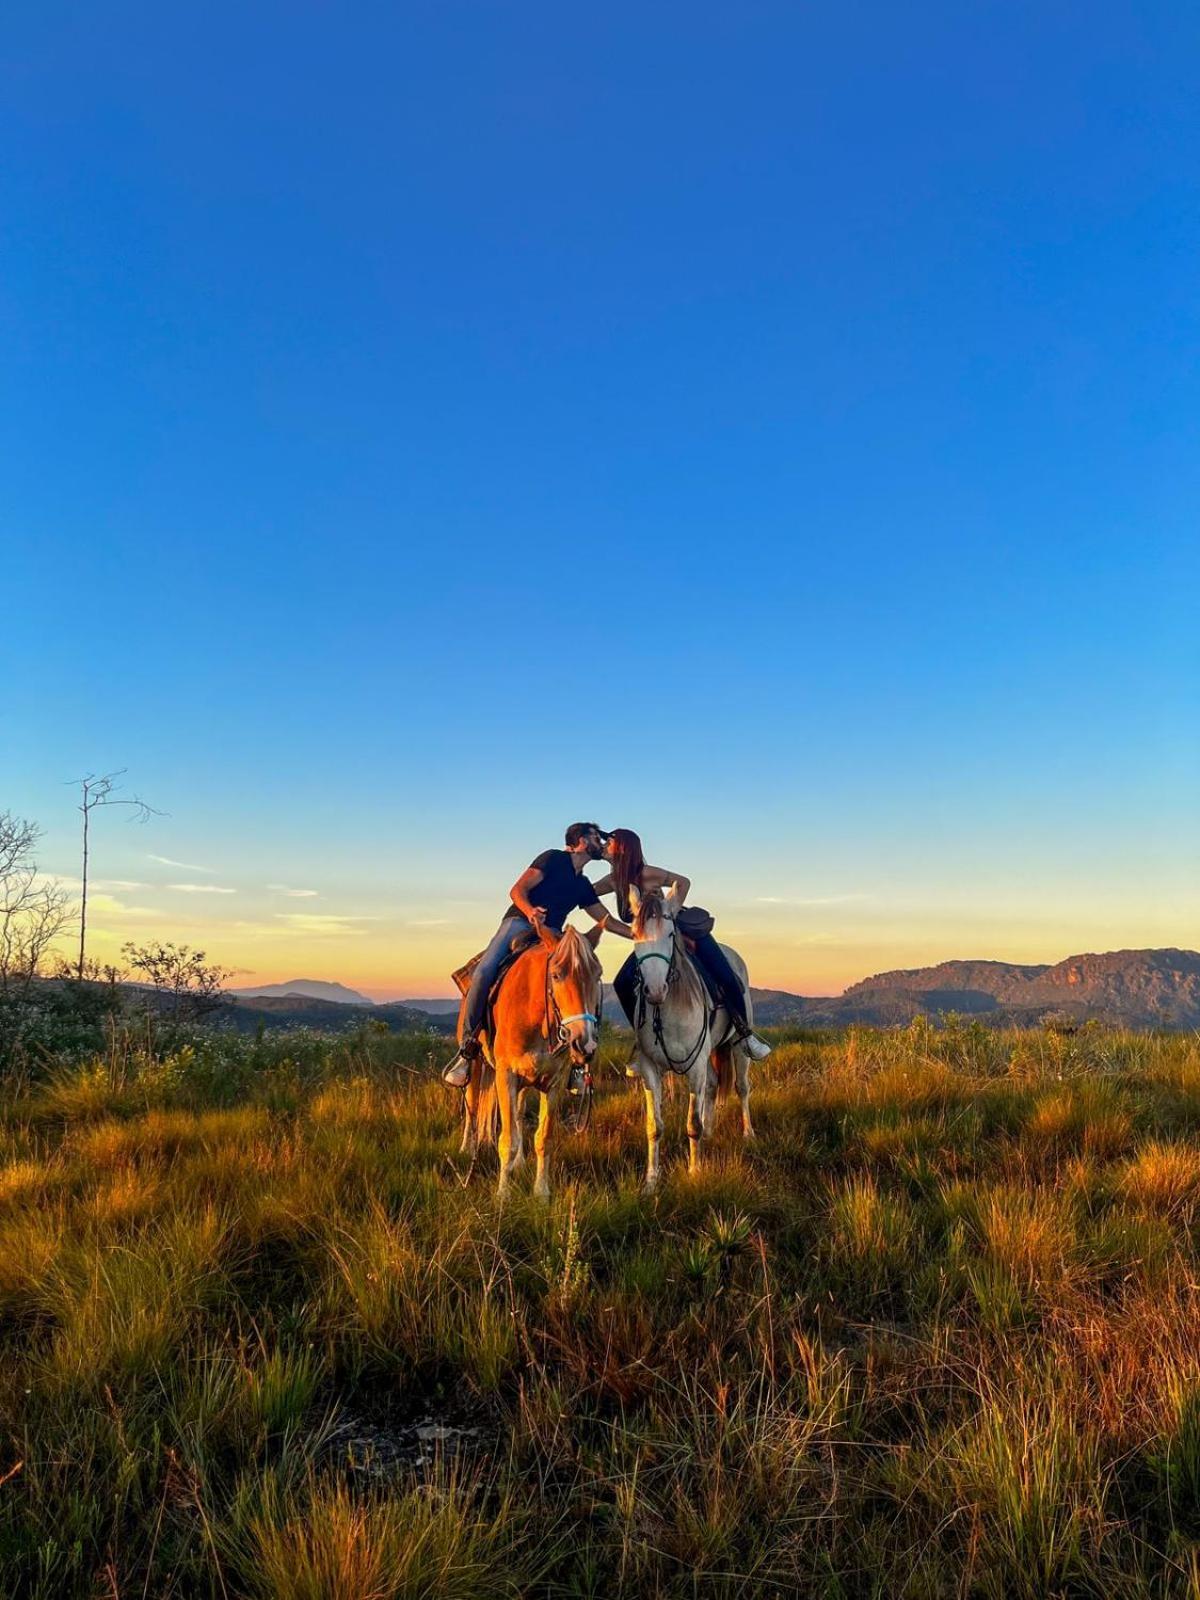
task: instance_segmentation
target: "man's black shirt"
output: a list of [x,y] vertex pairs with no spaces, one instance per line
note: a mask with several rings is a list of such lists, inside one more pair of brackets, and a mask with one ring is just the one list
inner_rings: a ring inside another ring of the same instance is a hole
[[[538,855],[530,866],[542,873],[542,881],[526,893],[530,903],[545,909],[547,926],[561,930],[565,925],[565,919],[571,910],[601,903],[592,885],[582,871],[577,873],[570,852],[560,849],[550,849]],[[511,900],[504,911],[505,918],[522,914]]]

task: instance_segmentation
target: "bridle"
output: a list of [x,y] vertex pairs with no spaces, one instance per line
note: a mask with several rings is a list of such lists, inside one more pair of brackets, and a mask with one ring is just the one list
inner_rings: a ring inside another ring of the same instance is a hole
[[[595,1013],[587,1011],[565,1016],[561,1015],[553,989],[551,970],[552,962],[548,961],[546,968],[544,1035],[547,1041],[551,1058],[558,1056],[571,1045],[569,1025],[575,1021],[594,1022],[599,1033],[603,1008],[604,984],[600,977]],[[584,1086],[578,1109],[571,1115],[564,1115],[564,1120],[570,1131],[576,1134],[585,1132],[590,1123],[594,1088],[590,1064],[586,1058],[580,1063],[584,1076]],[[558,1043],[551,1043],[556,1035]]]
[[600,980],[596,1012],[586,1011],[565,1016],[560,1013],[554,993],[551,967],[552,963],[548,960],[546,970],[545,1013],[543,1032],[548,1043],[557,1038],[557,1043],[552,1045],[549,1053],[553,1056],[559,1054],[571,1044],[569,1025],[579,1021],[592,1022],[599,1030],[603,1008],[603,979]]
[[709,1035],[709,1020],[706,1004],[699,1034],[695,1043],[683,1058],[673,1058],[666,1047],[662,1016],[662,1003],[648,1003],[645,983],[642,977],[642,968],[645,962],[656,959],[667,963],[666,986],[668,990],[677,983],[681,971],[678,960],[678,947],[679,937],[674,919],[668,918],[670,926],[671,952],[669,957],[657,950],[639,954],[635,948],[634,955],[637,966],[640,989],[636,1025],[638,1033],[644,1024],[647,1004],[653,1012],[652,1032],[655,1045],[670,1070],[681,1075],[687,1074],[695,1064]]

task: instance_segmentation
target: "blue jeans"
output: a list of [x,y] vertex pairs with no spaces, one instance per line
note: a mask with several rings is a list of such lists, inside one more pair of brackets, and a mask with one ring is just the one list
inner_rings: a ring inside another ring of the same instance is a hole
[[461,1039],[465,1040],[475,1037],[485,1022],[488,996],[515,936],[532,931],[531,925],[526,918],[514,909],[513,914],[503,920],[484,952],[474,971],[467,993]]

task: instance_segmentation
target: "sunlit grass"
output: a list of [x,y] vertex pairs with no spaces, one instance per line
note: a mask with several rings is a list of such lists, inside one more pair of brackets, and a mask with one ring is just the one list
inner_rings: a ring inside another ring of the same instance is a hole
[[136,1053],[62,1069],[0,1101],[0,1595],[86,1600],[98,1595],[259,1596],[263,1600],[388,1600],[407,1595],[902,1596],[1200,1595],[1200,1043],[1115,1033],[997,1034],[963,1023],[785,1042],[755,1075],[756,1145],[743,1145],[735,1106],[725,1108],[699,1174],[688,1174],[683,1095],[668,1095],[663,1185],[644,1198],[643,1096],[621,1078],[622,1040],[607,1038],[591,1130],[557,1142],[549,1207],[532,1198],[528,1168],[501,1204],[490,1153],[463,1184],[456,1100],[436,1080],[444,1040],[200,1039],[160,1061]]

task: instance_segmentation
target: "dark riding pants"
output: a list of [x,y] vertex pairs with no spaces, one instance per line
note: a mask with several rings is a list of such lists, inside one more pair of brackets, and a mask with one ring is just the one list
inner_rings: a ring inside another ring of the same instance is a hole
[[[719,990],[722,1003],[738,1027],[747,1028],[746,998],[742,983],[714,936],[710,933],[689,941],[698,964],[711,976]],[[630,954],[614,979],[613,988],[631,1027],[636,1026],[636,997],[638,978],[636,954]]]

